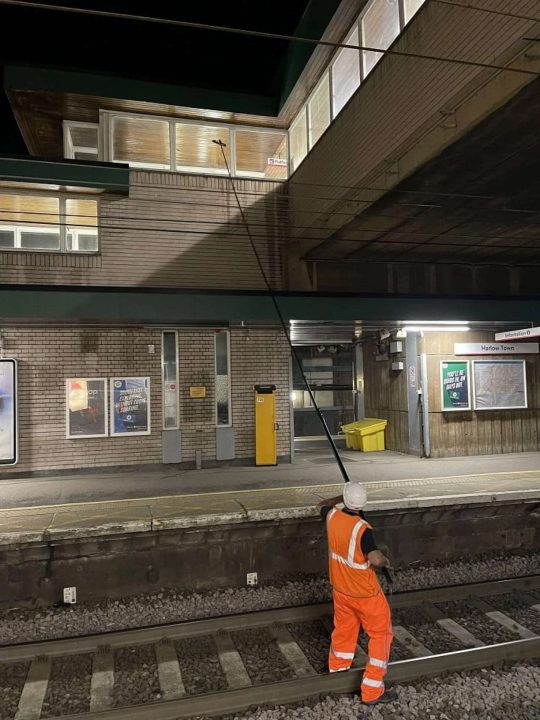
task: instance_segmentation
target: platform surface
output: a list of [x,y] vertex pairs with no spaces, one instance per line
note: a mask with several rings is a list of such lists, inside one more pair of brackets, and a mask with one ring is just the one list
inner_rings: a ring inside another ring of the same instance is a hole
[[[138,532],[157,532],[166,529],[309,517],[319,514],[316,505],[321,499],[338,495],[342,486],[341,477],[327,450],[318,455],[316,447],[293,463],[270,468],[235,467],[195,471],[150,471],[0,480],[2,503],[4,507],[0,509],[0,545],[7,545]],[[343,455],[350,478],[367,483],[368,499],[367,511],[400,509],[515,500],[540,500],[540,454],[532,453],[437,460],[424,460],[390,452],[353,456],[346,450]]]

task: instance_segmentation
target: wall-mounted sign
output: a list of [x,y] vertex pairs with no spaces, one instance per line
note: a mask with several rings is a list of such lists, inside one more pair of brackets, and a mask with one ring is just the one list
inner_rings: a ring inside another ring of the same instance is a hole
[[205,398],[206,396],[206,387],[204,386],[191,386],[190,389],[190,398]]
[[66,380],[66,437],[72,439],[92,438],[108,436],[107,392],[107,381],[103,378],[72,378]]
[[287,160],[282,158],[277,158],[271,157],[267,159],[267,162],[268,166],[287,167]]
[[525,360],[474,360],[473,365],[474,399],[474,409],[479,410],[495,410],[527,408],[526,365]]
[[468,361],[443,361],[441,364],[441,407],[443,411],[463,411],[471,409],[469,373],[469,365]]
[[532,327],[534,328],[529,328],[500,332],[495,334],[495,341],[503,341],[525,339],[540,337],[540,327]]
[[127,378],[112,378],[110,382],[111,404],[111,435],[115,436],[126,435],[150,435],[150,377],[129,377]]
[[8,359],[2,358],[0,361],[0,464],[5,465],[12,465],[17,463],[18,457],[17,407],[17,361],[13,359]]
[[539,343],[454,343],[454,355],[484,355],[539,354]]

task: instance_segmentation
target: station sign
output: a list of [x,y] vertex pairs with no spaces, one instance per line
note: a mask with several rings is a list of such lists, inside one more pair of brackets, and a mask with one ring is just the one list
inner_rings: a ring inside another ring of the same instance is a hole
[[539,354],[539,343],[505,343],[488,342],[484,343],[454,343],[454,355],[510,355],[515,354],[519,355],[526,354]]
[[520,329],[496,333],[495,338],[496,341],[501,341],[516,340],[533,338],[540,337],[540,327],[530,328]]

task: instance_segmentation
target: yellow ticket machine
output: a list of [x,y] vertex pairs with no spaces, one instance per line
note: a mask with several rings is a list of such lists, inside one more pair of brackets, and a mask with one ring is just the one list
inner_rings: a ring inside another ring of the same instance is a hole
[[276,421],[276,409],[275,405],[276,395],[276,385],[257,385],[254,387],[255,393],[255,420],[256,442],[256,465],[277,465],[277,431],[279,427]]

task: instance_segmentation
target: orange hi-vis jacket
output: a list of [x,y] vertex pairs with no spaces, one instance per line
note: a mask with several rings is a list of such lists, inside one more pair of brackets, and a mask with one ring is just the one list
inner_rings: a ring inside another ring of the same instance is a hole
[[371,527],[368,523],[357,515],[350,515],[334,507],[327,515],[327,529],[329,552],[329,572],[330,582],[334,590],[349,596],[358,598],[375,596],[382,591],[375,572],[368,559],[361,550],[361,539],[364,532]]

